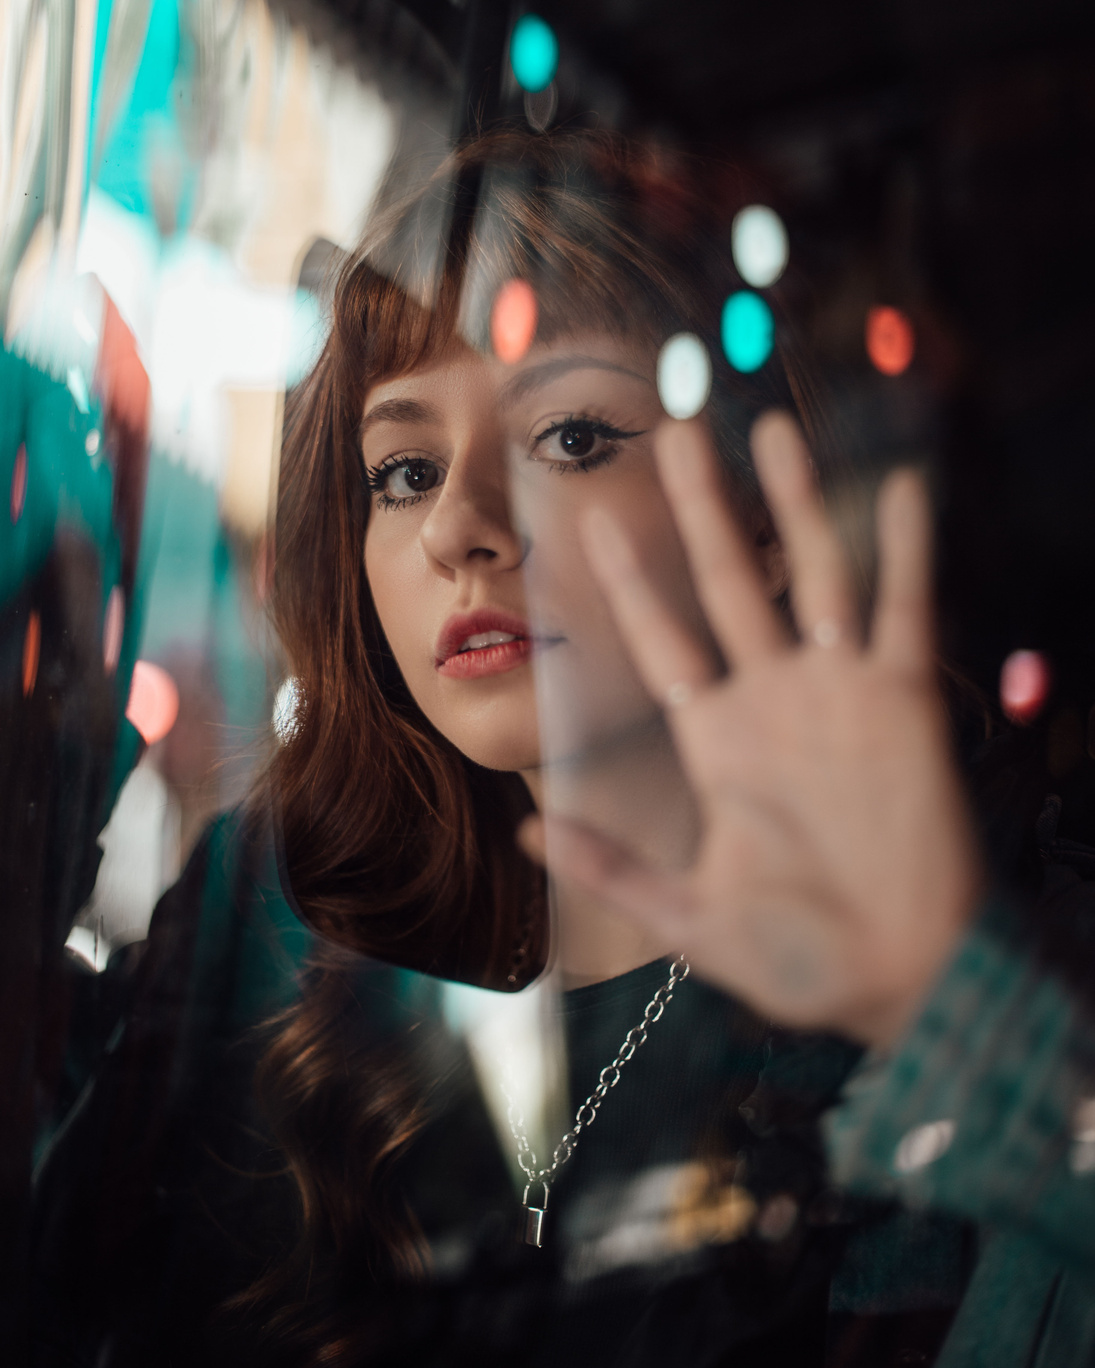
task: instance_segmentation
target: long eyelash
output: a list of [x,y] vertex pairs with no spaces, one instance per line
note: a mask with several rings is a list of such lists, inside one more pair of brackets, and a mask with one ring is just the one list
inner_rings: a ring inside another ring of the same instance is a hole
[[402,497],[394,497],[382,491],[377,498],[377,508],[383,510],[389,510],[397,508],[405,508],[416,504],[426,497],[422,492]]
[[642,431],[629,432],[614,427],[600,420],[574,415],[552,423],[542,432],[537,435],[534,440],[539,443],[568,427],[580,428],[590,431],[595,435],[610,440],[623,440],[643,435]]
[[400,467],[405,461],[395,457],[388,457],[374,467],[365,467],[365,484],[371,495],[384,495],[384,483],[389,472]]
[[406,457],[390,456],[375,466],[365,468],[364,480],[370,500],[375,498],[377,509],[386,511],[413,506],[426,497],[425,491],[401,497],[391,496],[385,489],[386,478],[389,473],[407,464]]

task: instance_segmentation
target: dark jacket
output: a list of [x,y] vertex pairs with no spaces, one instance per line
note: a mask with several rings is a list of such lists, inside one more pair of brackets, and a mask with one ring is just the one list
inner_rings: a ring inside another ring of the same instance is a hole
[[[367,1271],[348,1284],[376,1331],[364,1360],[373,1363],[654,1363],[685,1353],[689,1362],[877,1368],[937,1362],[945,1368],[1095,1363],[1095,1299],[1087,1294],[1095,1226],[1086,1216],[1095,1170],[1095,1119],[1083,1111],[1086,1053],[1095,1043],[1074,991],[1031,951],[1012,907],[988,907],[904,1043],[889,1059],[861,1059],[858,1049],[830,1037],[770,1032],[732,1001],[698,984],[630,1080],[606,1108],[552,1213],[579,1243],[561,1247],[551,1272],[514,1249],[509,1217],[520,1214],[466,1057],[450,1070],[444,1103],[404,1168],[437,1262],[430,1288],[390,1285],[367,1291]],[[208,830],[182,879],[157,910],[139,986],[107,1057],[40,1168],[36,1241],[38,1363],[127,1368],[155,1353],[160,1364],[291,1362],[292,1346],[266,1337],[256,1319],[223,1308],[292,1247],[298,1201],[252,1097],[251,1079],[264,1037],[255,1026],[292,1001],[311,939],[281,898],[268,836],[229,813]],[[747,1228],[639,1267],[633,1260],[592,1278],[580,1274],[589,1250],[608,1247],[582,1232],[582,1212],[611,1223],[619,1192],[649,1191],[648,1174],[670,1172],[686,1150],[657,1147],[675,1096],[703,1097],[724,1070],[726,1107],[708,1104],[752,1215]],[[445,1034],[441,986],[417,975],[363,962],[356,984],[363,1025],[379,1042],[427,1024],[414,1040]],[[611,997],[626,1025],[662,970],[651,966],[571,1004],[611,1037]],[[1051,876],[1048,903],[1068,943],[1090,903],[1090,886],[1060,868]],[[598,1067],[600,1041],[587,1061],[570,1052],[578,1093],[583,1069]],[[475,1228],[457,1199],[475,1195]]]

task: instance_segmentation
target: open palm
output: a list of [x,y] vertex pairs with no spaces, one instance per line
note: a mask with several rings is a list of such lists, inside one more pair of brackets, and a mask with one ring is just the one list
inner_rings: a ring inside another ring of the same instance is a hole
[[730,511],[714,454],[702,424],[667,422],[657,435],[658,464],[705,612],[730,668],[727,674],[665,605],[623,528],[603,512],[591,514],[583,533],[587,553],[648,689],[664,701],[680,757],[699,804],[703,832],[694,865],[681,875],[658,872],[601,834],[562,818],[551,818],[530,843],[546,848],[553,873],[576,882],[653,930],[666,946],[685,952],[696,970],[786,1025],[837,1029],[872,1044],[887,1044],[901,1033],[954,948],[978,898],[982,875],[963,792],[951,758],[934,668],[928,499],[919,476],[904,470],[888,478],[878,498],[879,590],[867,641],[863,641],[846,556],[821,501],[799,430],[787,415],[769,413],[756,424],[752,440],[755,463],[788,561],[798,638],[772,603],[751,548]]

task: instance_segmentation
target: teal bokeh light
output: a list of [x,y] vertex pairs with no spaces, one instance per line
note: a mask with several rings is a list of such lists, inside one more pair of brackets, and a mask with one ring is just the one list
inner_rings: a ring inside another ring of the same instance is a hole
[[721,337],[724,351],[731,366],[742,373],[751,373],[759,369],[767,360],[771,353],[774,339],[774,320],[770,308],[760,296],[750,291],[739,291],[728,297],[723,309],[721,324]]
[[526,14],[518,20],[513,30],[510,43],[510,61],[517,82],[524,89],[533,93],[545,90],[555,76],[559,53],[558,41],[553,30],[544,20],[533,14]]

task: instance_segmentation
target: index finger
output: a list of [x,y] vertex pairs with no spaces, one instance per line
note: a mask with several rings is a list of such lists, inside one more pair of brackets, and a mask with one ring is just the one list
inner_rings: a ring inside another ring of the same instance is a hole
[[668,419],[657,429],[654,445],[660,476],[686,551],[698,595],[712,629],[727,658],[740,664],[776,653],[788,645],[788,634],[774,607],[752,547],[729,506],[725,485],[707,430],[699,421]]

